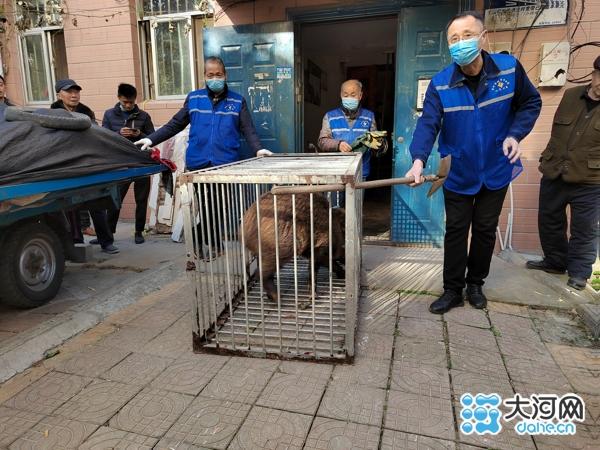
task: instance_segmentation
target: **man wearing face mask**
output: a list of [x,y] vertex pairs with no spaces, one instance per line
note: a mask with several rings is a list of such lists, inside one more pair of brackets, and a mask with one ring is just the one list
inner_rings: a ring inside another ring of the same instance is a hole
[[[118,102],[115,106],[104,113],[102,126],[119,134],[132,142],[151,134],[155,131],[150,115],[146,112],[140,109],[136,103],[137,89],[130,84],[122,83],[118,86],[117,92]],[[133,181],[136,206],[135,221],[135,233],[134,240],[136,244],[141,244],[145,241],[143,234],[146,222],[147,205],[150,189],[150,176]],[[115,233],[121,209],[108,210],[108,222],[113,234]],[[125,198],[131,184],[131,180],[120,186],[121,201]]]
[[[540,187],[538,217],[538,229],[544,257],[541,261],[527,261],[527,268],[562,274],[567,270],[569,276],[567,284],[574,289],[583,290],[592,273],[592,267],[596,258],[600,237],[597,229],[600,218],[600,55],[594,60],[591,84],[567,89],[555,114],[549,143],[541,156],[539,169],[543,175]],[[570,221],[567,221],[566,207],[570,208]],[[569,239],[566,235],[569,226]]]
[[[174,136],[190,125],[188,148],[186,154],[186,170],[191,171],[231,163],[240,160],[240,140],[243,135],[251,149],[258,157],[272,153],[262,147],[254,126],[246,101],[243,96],[229,89],[226,82],[226,71],[224,63],[221,58],[212,56],[206,59],[204,69],[206,88],[194,91],[188,94],[183,106],[168,123],[152,134],[134,143],[141,146],[141,150],[145,150]],[[213,243],[216,249],[220,248],[220,243]],[[202,231],[198,226],[199,235]]]
[[[540,113],[541,97],[528,78],[522,66],[513,56],[502,54],[489,54],[481,49],[487,38],[483,18],[477,11],[462,12],[450,20],[446,29],[450,53],[453,63],[435,75],[432,79],[425,96],[423,112],[417,123],[410,149],[414,164],[405,176],[414,176],[416,186],[423,182],[422,172],[437,137],[440,155],[452,157],[451,168],[444,185],[446,228],[444,247],[443,295],[431,304],[430,312],[441,315],[454,307],[463,305],[463,289],[466,283],[466,298],[473,307],[480,309],[488,305],[482,287],[489,272],[495,241],[495,233],[508,185],[522,170],[520,141],[530,133]],[[472,235],[469,249],[468,244],[469,229]]]

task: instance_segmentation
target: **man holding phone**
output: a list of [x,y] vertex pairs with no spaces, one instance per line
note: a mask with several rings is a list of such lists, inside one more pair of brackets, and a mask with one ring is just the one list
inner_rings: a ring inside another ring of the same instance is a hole
[[[135,87],[129,84],[121,83],[117,89],[118,103],[112,108],[107,110],[104,114],[102,126],[119,134],[132,142],[145,137],[155,131],[150,115],[138,107],[136,103],[137,91]],[[140,244],[144,242],[143,232],[146,224],[147,203],[150,190],[150,177],[134,180],[134,192],[136,205],[135,226],[135,243]],[[108,211],[108,223],[115,234],[120,212],[120,208]],[[125,198],[132,181],[124,183],[120,187],[121,201]]]

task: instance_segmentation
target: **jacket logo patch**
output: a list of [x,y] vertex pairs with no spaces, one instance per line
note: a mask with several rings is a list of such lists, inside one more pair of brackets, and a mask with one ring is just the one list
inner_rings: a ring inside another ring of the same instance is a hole
[[368,121],[364,120],[362,122],[362,126],[365,127],[368,125]]
[[229,104],[225,106],[225,110],[228,111],[232,111],[234,110],[234,106],[235,105]]
[[491,92],[500,92],[505,90],[509,88],[510,86],[510,82],[505,78],[501,78],[497,80],[496,80],[492,86],[491,90],[493,91]]

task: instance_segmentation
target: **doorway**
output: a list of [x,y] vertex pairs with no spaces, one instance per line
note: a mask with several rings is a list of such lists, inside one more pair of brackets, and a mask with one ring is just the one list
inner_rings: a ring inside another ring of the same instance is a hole
[[[333,21],[301,24],[299,37],[300,53],[304,70],[303,120],[303,151],[318,151],[318,140],[324,117],[327,112],[340,106],[340,85],[347,79],[358,79],[363,85],[362,107],[370,110],[374,113],[378,129],[388,131],[388,151],[381,157],[371,157],[371,170],[368,180],[388,178],[393,175],[393,156],[392,133],[394,126],[394,101],[398,16],[394,15],[355,20]],[[363,234],[366,240],[390,240],[391,187],[365,190],[363,217],[368,218],[363,224]]]

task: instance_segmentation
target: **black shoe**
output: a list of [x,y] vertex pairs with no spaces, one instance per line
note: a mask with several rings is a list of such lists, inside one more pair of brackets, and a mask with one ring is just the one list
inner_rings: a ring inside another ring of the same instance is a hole
[[141,244],[145,242],[145,240],[141,232],[139,233],[136,232],[135,235],[135,239],[134,237],[135,244]]
[[115,246],[112,244],[110,244],[102,248],[102,252],[109,254],[115,254],[119,253],[119,249]]
[[484,309],[487,305],[487,299],[482,291],[482,286],[473,284],[467,284],[466,293],[466,298],[471,305],[472,306],[477,309]]
[[550,266],[544,259],[537,261],[526,261],[526,268],[534,270],[539,270],[544,271],[548,273],[555,274],[561,274],[565,273],[565,269],[562,269]]
[[429,309],[431,313],[436,314],[443,314],[449,311],[452,307],[464,306],[464,302],[462,296],[456,292],[448,289],[446,289],[441,297],[440,297],[430,305]]
[[584,290],[586,286],[587,282],[587,280],[582,278],[576,277],[569,277],[568,282],[567,280],[567,285],[577,290]]
[[98,240],[96,237],[95,239],[91,239],[89,242],[89,244],[94,245],[100,245]]

